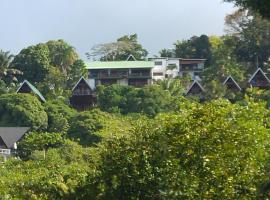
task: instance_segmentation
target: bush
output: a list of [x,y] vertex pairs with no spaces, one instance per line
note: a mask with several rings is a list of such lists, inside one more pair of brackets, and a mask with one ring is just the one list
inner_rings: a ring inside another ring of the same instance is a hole
[[0,125],[3,126],[19,126],[30,127],[32,131],[33,130],[43,130],[47,128],[48,122],[48,118],[43,106],[41,104],[39,100],[34,96],[30,94],[5,94],[0,96]]

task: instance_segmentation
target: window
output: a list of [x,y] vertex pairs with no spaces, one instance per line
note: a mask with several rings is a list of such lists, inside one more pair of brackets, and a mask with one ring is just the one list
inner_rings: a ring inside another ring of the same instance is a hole
[[164,75],[163,72],[153,72],[153,76],[163,76]]
[[162,61],[156,61],[155,64],[157,66],[161,66],[163,64]]

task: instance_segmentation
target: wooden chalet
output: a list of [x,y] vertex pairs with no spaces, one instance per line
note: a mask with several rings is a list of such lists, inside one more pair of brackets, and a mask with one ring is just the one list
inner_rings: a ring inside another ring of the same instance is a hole
[[187,96],[191,95],[198,96],[203,95],[203,94],[205,91],[203,87],[201,85],[197,80],[195,80],[188,89],[186,93]]
[[23,82],[17,90],[16,93],[28,93],[36,95],[42,102],[46,102],[45,98],[44,97],[36,87],[31,84],[31,83],[26,80],[23,81]]
[[269,89],[270,87],[270,81],[264,72],[261,68],[258,68],[256,71],[249,80],[250,87],[254,87],[262,89]]
[[232,76],[229,76],[223,83],[224,86],[226,86],[227,90],[233,92],[241,92],[242,90],[242,89],[239,85],[233,78]]
[[73,88],[72,91],[72,97],[70,98],[70,102],[71,106],[78,110],[82,110],[81,111],[85,110],[94,106],[96,102],[96,97],[94,93],[87,80],[83,77],[80,78],[80,79]]

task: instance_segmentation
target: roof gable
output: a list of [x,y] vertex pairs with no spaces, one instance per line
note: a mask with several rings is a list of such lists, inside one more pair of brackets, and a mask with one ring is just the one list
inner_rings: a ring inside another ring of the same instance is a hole
[[230,83],[232,83],[240,92],[242,89],[239,85],[234,79],[232,76],[228,76],[227,78],[223,83],[223,85],[229,86]]
[[82,76],[72,89],[73,92],[78,86],[81,82],[83,82],[88,86],[91,91],[92,91],[92,89],[87,80]]
[[14,144],[20,140],[27,131],[30,128],[26,127],[0,127],[0,136],[5,144],[7,148],[14,148]]
[[204,92],[205,91],[203,87],[201,85],[196,79],[191,85],[187,91],[186,93],[187,95],[192,94],[192,90],[196,88],[198,88],[198,93],[197,91],[198,94]]
[[22,92],[21,91],[21,90],[25,85],[30,88],[30,90],[40,98],[40,100],[43,100],[41,101],[46,102],[45,98],[44,97],[35,86],[34,86],[29,82],[26,80],[23,81],[23,82],[17,90],[16,93],[24,93]]
[[252,84],[252,82],[256,77],[257,76],[261,74],[270,85],[270,81],[264,72],[261,68],[258,68],[256,71],[249,80],[248,82],[251,84]]

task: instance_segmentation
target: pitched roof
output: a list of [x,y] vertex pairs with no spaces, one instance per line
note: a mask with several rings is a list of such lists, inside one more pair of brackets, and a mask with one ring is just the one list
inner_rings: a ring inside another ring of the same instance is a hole
[[30,128],[26,127],[0,127],[0,136],[5,144],[6,144],[7,148],[14,148],[14,144],[20,140],[27,131]]
[[259,67],[249,80],[248,82],[251,83],[252,79],[259,73],[261,73],[265,78],[268,82],[269,84],[270,82],[270,81],[263,70],[260,68]]
[[16,93],[20,93],[20,91],[23,86],[24,85],[26,84],[31,90],[34,94],[36,94],[43,102],[47,102],[46,101],[44,97],[35,86],[34,86],[29,82],[26,80],[23,81],[23,82],[17,90]]
[[203,93],[205,91],[203,87],[201,85],[197,80],[194,80],[190,87],[188,89],[186,93],[186,94],[190,94],[189,93],[193,87],[198,86],[202,91]]
[[92,89],[87,80],[82,76],[72,89],[73,92],[75,89],[81,81],[84,81],[91,91],[92,91]]
[[242,89],[239,85],[234,79],[231,75],[227,77],[227,78],[223,83],[223,85],[227,85],[225,84],[229,83],[227,82],[231,80],[239,90],[240,92]]
[[86,63],[86,69],[121,69],[138,68],[152,68],[155,66],[153,61],[93,61],[95,62],[90,62]]

